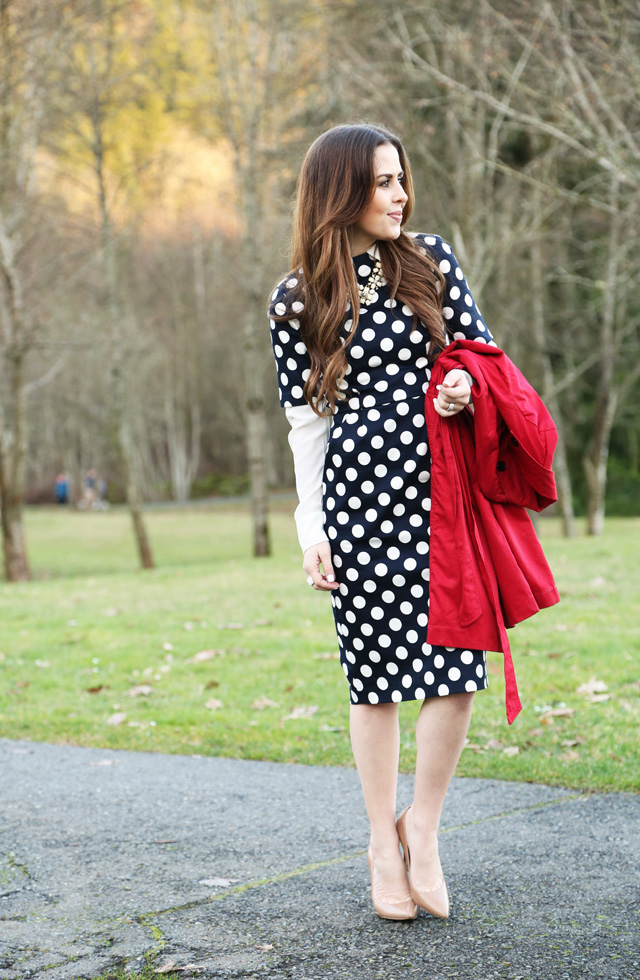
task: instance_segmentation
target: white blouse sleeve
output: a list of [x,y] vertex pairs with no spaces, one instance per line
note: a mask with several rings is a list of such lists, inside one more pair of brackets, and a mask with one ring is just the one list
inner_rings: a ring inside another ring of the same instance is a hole
[[330,424],[329,418],[317,416],[309,404],[286,407],[285,412],[291,427],[288,439],[293,454],[296,486],[299,503],[295,513],[295,518],[300,545],[303,551],[312,545],[329,540],[323,528],[322,485],[324,462]]

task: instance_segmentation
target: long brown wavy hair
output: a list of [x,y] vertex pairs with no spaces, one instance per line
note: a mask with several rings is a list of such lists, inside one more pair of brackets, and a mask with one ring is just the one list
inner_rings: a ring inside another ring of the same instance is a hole
[[[402,230],[398,239],[378,242],[382,270],[392,298],[409,306],[414,313],[414,329],[420,320],[431,336],[430,355],[433,360],[446,344],[442,308],[443,276],[429,252],[403,230],[413,210],[414,194],[408,158],[398,136],[381,127],[365,123],[335,126],[317,138],[306,154],[299,177],[291,249],[292,269],[289,274],[299,281],[282,300],[288,310],[283,314],[270,316],[277,321],[299,318],[301,337],[310,355],[311,367],[304,389],[305,398],[319,416],[332,414],[338,401],[346,396],[339,388],[348,368],[346,350],[356,334],[360,305],[355,271],[350,251],[349,229],[374,197],[376,186],[374,157],[377,146],[389,144],[396,148],[404,175],[404,189],[408,198],[403,211]],[[352,326],[349,332],[343,330],[349,303],[351,308]],[[292,313],[292,304],[296,301],[305,305],[300,313]]]

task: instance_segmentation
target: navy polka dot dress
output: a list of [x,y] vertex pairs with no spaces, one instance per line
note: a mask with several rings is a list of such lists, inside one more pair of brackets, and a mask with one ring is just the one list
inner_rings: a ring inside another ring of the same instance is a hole
[[[399,702],[486,688],[486,656],[483,651],[430,645],[426,641],[429,610],[430,459],[423,402],[429,379],[428,332],[420,325],[413,331],[413,313],[408,307],[392,300],[384,283],[368,306],[361,306],[357,334],[347,349],[349,367],[342,385],[349,398],[339,403],[331,423],[324,467],[323,492],[324,528],[330,542],[339,590],[331,593],[341,664],[349,682],[351,703]],[[493,343],[450,246],[438,236],[416,235],[417,240],[430,251],[446,278],[443,314],[449,336]],[[282,407],[304,405],[303,388],[311,364],[296,319],[271,323],[273,345],[279,376]],[[373,250],[353,258],[358,282],[365,285],[374,265]],[[295,281],[290,278],[282,282],[272,297],[272,312],[283,314],[288,308],[283,301]],[[350,331],[352,323],[347,317],[343,330]]]

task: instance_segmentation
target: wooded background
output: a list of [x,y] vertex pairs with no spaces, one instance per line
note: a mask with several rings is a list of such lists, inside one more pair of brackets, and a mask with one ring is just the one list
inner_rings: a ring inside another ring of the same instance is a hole
[[331,124],[369,119],[398,131],[411,158],[418,199],[410,229],[441,234],[451,242],[496,340],[544,396],[561,434],[555,463],[565,533],[573,534],[575,513],[586,514],[589,533],[601,533],[604,513],[635,514],[640,510],[640,321],[638,220],[640,180],[640,5],[630,0],[419,0],[315,0],[0,0],[0,497],[6,577],[16,580],[30,575],[21,518],[23,501],[50,501],[57,472],[70,474],[75,499],[91,466],[107,479],[111,498],[129,502],[143,567],[153,564],[140,502],[252,488],[255,554],[269,552],[266,487],[291,487],[292,469],[269,344],[266,303],[272,283],[288,269],[287,245],[296,175],[308,143]]

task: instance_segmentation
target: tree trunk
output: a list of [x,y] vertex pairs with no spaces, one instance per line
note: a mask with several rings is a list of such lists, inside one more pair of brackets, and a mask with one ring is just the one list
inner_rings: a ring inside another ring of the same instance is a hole
[[120,420],[119,433],[119,442],[125,478],[127,501],[132,521],[135,538],[141,565],[143,569],[154,569],[154,564],[150,544],[143,517],[137,481],[135,477],[135,461],[133,455],[133,443],[128,419],[125,412]]
[[[534,228],[531,250],[532,322],[532,332],[538,355],[542,386],[542,396],[555,422],[558,434],[558,441],[554,458],[554,465],[564,536],[572,538],[575,534],[575,518],[573,504],[571,480],[564,435],[564,427],[558,397],[555,391],[553,370],[546,342],[544,306],[545,288],[543,270],[541,229],[539,225]],[[534,195],[533,205],[535,214],[541,214],[542,203],[538,190]]]
[[608,247],[607,274],[603,285],[604,295],[601,334],[601,349],[602,353],[592,438],[583,458],[588,490],[587,517],[587,534],[600,535],[604,528],[606,484],[610,438],[619,398],[613,387],[613,378],[616,353],[615,323],[618,286],[618,266],[620,255],[620,239],[621,217],[619,206],[619,177],[615,173],[611,179],[610,201],[611,213]]

